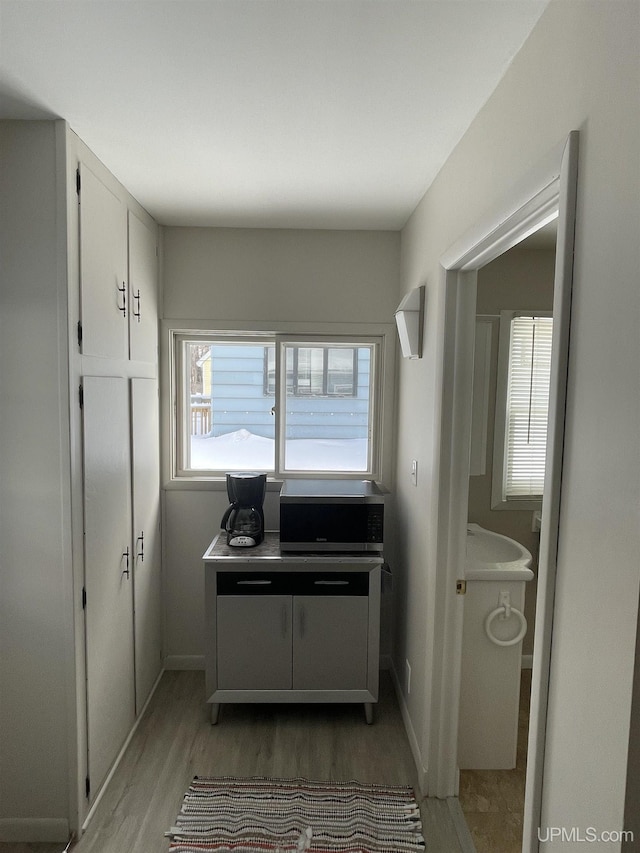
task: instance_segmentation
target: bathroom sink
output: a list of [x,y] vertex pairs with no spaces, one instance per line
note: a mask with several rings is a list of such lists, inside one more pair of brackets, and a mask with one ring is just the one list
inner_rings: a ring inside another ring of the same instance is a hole
[[534,576],[530,568],[532,561],[532,555],[526,548],[513,539],[486,529],[477,524],[471,523],[467,525],[465,573],[466,580],[531,580]]

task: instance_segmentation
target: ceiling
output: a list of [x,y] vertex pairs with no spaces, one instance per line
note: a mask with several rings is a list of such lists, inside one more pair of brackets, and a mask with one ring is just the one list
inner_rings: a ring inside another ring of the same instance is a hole
[[161,224],[176,225],[366,229],[400,229],[504,73],[545,8],[549,0],[54,0],[0,0],[0,118],[63,118]]

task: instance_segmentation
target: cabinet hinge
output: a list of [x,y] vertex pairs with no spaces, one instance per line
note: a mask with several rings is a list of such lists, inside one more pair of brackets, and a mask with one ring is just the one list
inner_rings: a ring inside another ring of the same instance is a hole
[[82,384],[80,385],[79,386],[79,405],[81,409],[83,409],[84,401],[84,392]]
[[81,178],[80,171],[79,167],[76,171],[76,191],[78,196],[80,195],[81,189]]
[[90,796],[91,787],[90,789],[90,780],[88,774],[85,781],[85,785],[86,797],[88,800]]
[[456,580],[456,594],[461,595],[466,594],[466,580],[462,579]]
[[86,589],[87,588],[83,587],[82,592],[82,608],[86,610],[87,598]]
[[78,321],[77,326],[77,333],[78,345],[81,349],[82,344],[83,336],[82,324],[81,321]]

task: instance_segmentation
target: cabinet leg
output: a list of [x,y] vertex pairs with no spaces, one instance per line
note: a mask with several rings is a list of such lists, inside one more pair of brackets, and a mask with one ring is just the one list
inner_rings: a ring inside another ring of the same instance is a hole
[[373,703],[365,702],[364,705],[366,723],[370,726],[373,722]]
[[215,725],[218,723],[220,707],[220,703],[211,703],[211,725]]

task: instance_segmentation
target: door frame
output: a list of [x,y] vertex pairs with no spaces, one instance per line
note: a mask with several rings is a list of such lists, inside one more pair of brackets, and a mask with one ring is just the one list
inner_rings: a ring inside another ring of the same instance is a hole
[[429,796],[445,797],[458,795],[457,748],[464,596],[456,594],[456,581],[463,576],[469,485],[469,459],[477,271],[527,237],[558,213],[558,230],[553,305],[554,325],[547,450],[537,594],[523,844],[524,853],[538,850],[537,829],[540,825],[555,584],[557,562],[570,320],[577,179],[578,131],[572,131],[502,202],[456,242],[440,259],[444,296],[444,334],[442,340],[442,406],[440,423],[438,544],[437,563],[442,580],[436,586],[436,635],[442,640],[430,697],[431,709],[426,735],[429,746]]

